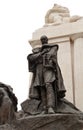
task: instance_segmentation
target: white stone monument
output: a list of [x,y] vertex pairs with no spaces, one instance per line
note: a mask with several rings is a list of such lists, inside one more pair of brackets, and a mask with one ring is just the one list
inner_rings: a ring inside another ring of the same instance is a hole
[[54,4],[53,8],[49,10],[48,11],[45,17],[45,25],[41,28],[37,30],[33,33],[32,38],[29,42],[33,48],[41,45],[39,40],[42,35],[47,35],[48,39],[49,37],[49,42],[50,44],[55,43],[59,45],[58,57],[58,61],[61,69],[62,70],[62,74],[64,79],[64,83],[67,91],[66,96],[67,99],[75,105],[81,110],[83,111],[83,105],[82,101],[83,97],[83,17],[77,16],[70,16],[70,12],[69,12],[68,8],[60,6],[61,5]]

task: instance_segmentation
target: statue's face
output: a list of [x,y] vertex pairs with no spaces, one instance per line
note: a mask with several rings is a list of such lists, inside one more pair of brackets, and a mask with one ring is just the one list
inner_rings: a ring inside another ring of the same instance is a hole
[[46,36],[42,36],[40,39],[42,43],[43,44],[47,44],[48,42],[48,38]]
[[42,41],[42,44],[47,44],[48,40],[46,39],[42,39],[41,43]]

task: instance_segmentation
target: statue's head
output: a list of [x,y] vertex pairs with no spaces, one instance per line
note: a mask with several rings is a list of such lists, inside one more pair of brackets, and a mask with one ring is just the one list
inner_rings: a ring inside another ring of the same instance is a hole
[[43,44],[48,44],[48,37],[46,35],[42,35],[40,39],[40,40],[43,46]]

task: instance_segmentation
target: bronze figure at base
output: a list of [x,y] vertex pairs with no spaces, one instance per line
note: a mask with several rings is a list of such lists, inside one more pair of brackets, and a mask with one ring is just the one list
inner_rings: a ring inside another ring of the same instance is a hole
[[28,58],[29,67],[29,71],[33,73],[33,77],[31,86],[30,87],[29,95],[30,101],[34,99],[40,101],[43,106],[42,106],[43,108],[42,113],[55,113],[55,111],[53,110],[57,109],[57,101],[65,96],[65,92],[66,92],[64,85],[62,76],[60,68],[58,64],[57,57],[58,45],[54,44],[48,44],[48,40],[47,36],[44,35],[40,38],[42,45],[40,48],[36,48],[32,50],[33,53],[29,55],[28,55],[27,59]]

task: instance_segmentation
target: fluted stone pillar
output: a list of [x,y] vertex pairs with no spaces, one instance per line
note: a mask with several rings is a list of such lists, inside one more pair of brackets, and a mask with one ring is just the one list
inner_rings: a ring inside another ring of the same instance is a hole
[[70,40],[67,41],[60,44],[58,42],[59,47],[58,56],[59,67],[60,66],[63,77],[64,82],[66,90],[67,90],[66,95],[66,99],[67,99],[73,103],[73,82],[72,75],[72,71],[71,66],[72,68],[72,64],[71,61],[72,63],[71,58],[71,45]]
[[74,41],[74,77],[75,91],[75,103],[78,108],[79,108],[80,105],[80,109],[83,110],[83,102],[82,104],[83,100],[83,38],[76,38]]

